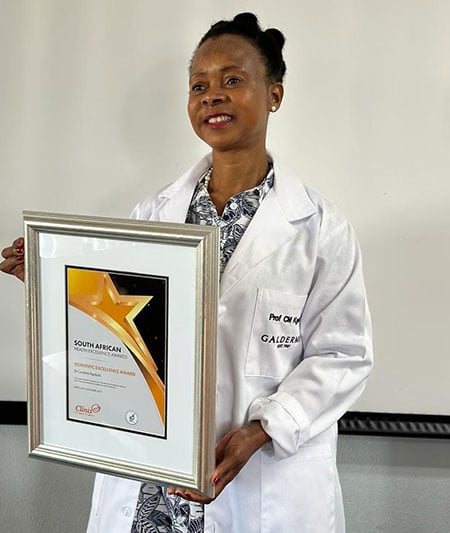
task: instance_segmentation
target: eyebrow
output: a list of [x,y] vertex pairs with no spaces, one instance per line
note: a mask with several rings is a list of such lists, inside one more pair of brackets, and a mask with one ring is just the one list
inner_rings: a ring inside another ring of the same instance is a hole
[[[228,70],[234,70],[245,71],[245,69],[240,66],[236,65],[229,65],[220,69],[219,72],[223,73],[224,72]],[[207,74],[207,71],[196,71],[190,74],[190,78],[192,78],[198,76],[203,76]]]

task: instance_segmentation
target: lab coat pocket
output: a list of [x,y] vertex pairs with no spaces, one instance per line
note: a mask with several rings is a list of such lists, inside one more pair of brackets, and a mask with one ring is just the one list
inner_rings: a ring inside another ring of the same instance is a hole
[[[278,461],[273,460],[273,453],[266,451],[262,453],[261,505],[262,515],[270,515],[271,524],[284,524],[275,531],[284,532],[299,531],[311,533],[328,533],[335,532],[334,524],[336,471],[330,444],[325,443],[302,446],[297,455]],[[261,532],[272,532],[276,529],[265,528],[263,519]]]
[[302,346],[300,334],[300,322],[303,309],[307,296],[290,294],[272,289],[258,289],[247,353],[245,368],[245,375],[249,377],[264,377],[278,379],[282,379],[299,363],[302,351]]

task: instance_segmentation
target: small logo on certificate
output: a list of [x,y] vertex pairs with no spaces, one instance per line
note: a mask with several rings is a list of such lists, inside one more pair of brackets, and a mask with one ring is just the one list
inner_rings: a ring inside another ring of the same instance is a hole
[[131,410],[127,412],[125,417],[127,422],[132,425],[133,425],[137,424],[138,420],[138,416],[136,412]]

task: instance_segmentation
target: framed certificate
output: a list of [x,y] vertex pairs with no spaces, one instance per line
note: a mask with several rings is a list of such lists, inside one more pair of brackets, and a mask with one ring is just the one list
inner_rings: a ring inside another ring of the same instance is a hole
[[29,212],[24,212],[26,263],[29,446],[31,457],[55,460],[111,474],[196,490],[211,497],[215,490],[209,479],[214,468],[216,336],[219,269],[219,239],[216,227]]

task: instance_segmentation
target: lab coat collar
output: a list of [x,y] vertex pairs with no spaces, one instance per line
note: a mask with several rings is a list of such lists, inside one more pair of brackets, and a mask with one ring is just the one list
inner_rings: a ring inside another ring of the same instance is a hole
[[[161,210],[161,219],[170,220],[177,222],[184,222],[192,196],[195,185],[200,177],[212,165],[212,155],[208,154],[184,173],[181,177],[163,190],[160,194],[160,198],[167,200]],[[275,174],[275,180],[273,190],[277,197],[284,216],[290,222],[311,216],[316,211],[316,207],[312,202],[303,184],[290,172],[279,165],[278,161],[274,158],[273,162]]]
[[277,159],[273,160],[275,178],[273,190],[277,197],[280,206],[287,220],[291,222],[307,218],[317,212],[317,207],[312,201],[305,187],[295,174],[293,174],[279,164]]
[[177,180],[160,192],[159,196],[161,200],[165,200],[160,211],[160,219],[183,223],[185,222],[187,213],[195,186],[202,174],[211,166],[212,158],[210,153],[189,169]]

